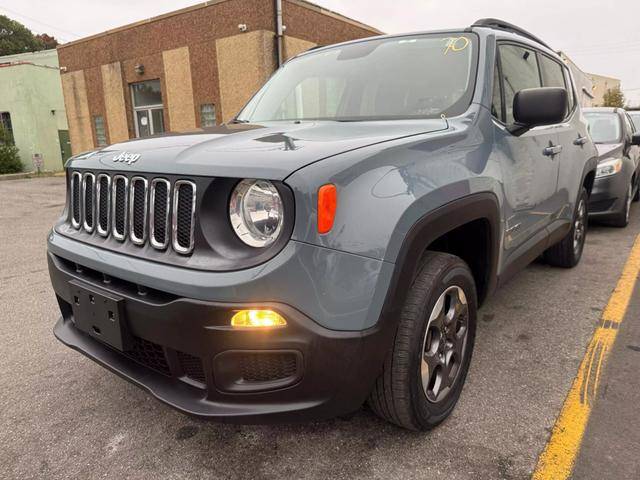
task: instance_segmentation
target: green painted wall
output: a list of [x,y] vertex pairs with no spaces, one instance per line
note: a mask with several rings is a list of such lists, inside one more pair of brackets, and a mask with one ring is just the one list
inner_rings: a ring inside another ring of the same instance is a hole
[[[45,170],[62,170],[63,166],[58,131],[68,129],[61,84],[60,73],[58,69],[58,58],[56,50],[29,53],[0,57],[0,112],[10,112],[14,137],[25,171],[33,170],[33,154],[40,153],[43,157]],[[10,66],[1,66],[8,63]]]

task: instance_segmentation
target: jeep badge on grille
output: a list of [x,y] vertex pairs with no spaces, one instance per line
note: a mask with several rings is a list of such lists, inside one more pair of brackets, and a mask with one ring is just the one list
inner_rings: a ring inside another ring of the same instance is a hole
[[136,162],[141,156],[140,154],[136,154],[127,152],[125,151],[126,152],[122,152],[114,157],[113,156],[113,161],[116,162],[120,162],[125,163],[128,165],[130,165]]

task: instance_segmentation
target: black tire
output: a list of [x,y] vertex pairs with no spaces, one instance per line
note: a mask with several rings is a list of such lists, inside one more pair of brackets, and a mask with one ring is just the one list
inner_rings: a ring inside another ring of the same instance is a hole
[[583,188],[576,204],[571,230],[567,234],[560,242],[546,250],[544,254],[545,261],[550,265],[565,268],[574,268],[579,262],[583,252],[586,236],[588,224],[588,194],[585,188]]
[[[402,310],[393,346],[384,363],[382,371],[367,401],[377,415],[401,427],[412,430],[428,430],[436,426],[448,417],[460,397],[471,359],[475,337],[477,310],[476,287],[471,271],[465,262],[456,256],[437,252],[427,252],[409,291]],[[425,358],[434,363],[443,362],[441,366],[426,369],[427,388],[423,388],[423,363],[427,365]],[[441,316],[429,322],[436,306],[441,309]],[[437,323],[442,323],[442,331],[436,335]],[[439,374],[441,379],[436,393],[435,384]],[[450,338],[457,342],[457,346],[450,347]],[[447,322],[446,311],[454,319]],[[464,293],[465,309],[460,292]],[[438,338],[437,343],[435,339],[437,335],[446,335]],[[458,316],[454,312],[465,312]],[[426,335],[428,324],[430,333]],[[428,399],[430,393],[434,398]]]
[[621,228],[625,228],[629,224],[631,204],[633,192],[633,182],[629,187],[623,201],[622,210],[611,217],[609,224],[615,227]]

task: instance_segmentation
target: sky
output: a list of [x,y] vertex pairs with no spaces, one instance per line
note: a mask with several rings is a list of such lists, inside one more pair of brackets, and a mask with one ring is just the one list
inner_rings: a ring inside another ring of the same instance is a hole
[[[640,0],[530,0],[526,1],[499,0],[315,0],[314,3],[370,25],[388,33],[394,33],[468,26],[479,18],[496,17],[518,25],[538,36],[556,50],[563,50],[583,71],[620,78],[625,94],[632,104],[640,107]],[[201,2],[186,0],[0,0],[0,13],[20,21],[36,33],[49,33],[64,41],[70,41]]]

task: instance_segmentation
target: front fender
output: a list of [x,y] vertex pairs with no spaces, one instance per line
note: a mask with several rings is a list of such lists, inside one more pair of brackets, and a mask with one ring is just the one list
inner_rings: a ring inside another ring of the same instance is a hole
[[[294,192],[296,203],[296,223],[293,234],[294,240],[343,251],[393,263],[397,261],[404,239],[414,224],[427,214],[455,201],[482,192],[489,192],[502,199],[502,171],[499,164],[490,155],[493,142],[491,122],[484,109],[480,108],[450,122],[449,130],[406,138],[345,153],[306,167],[296,172],[285,180]],[[338,192],[338,205],[334,225],[329,233],[322,235],[317,232],[317,192],[319,187],[327,183],[336,185]]]

